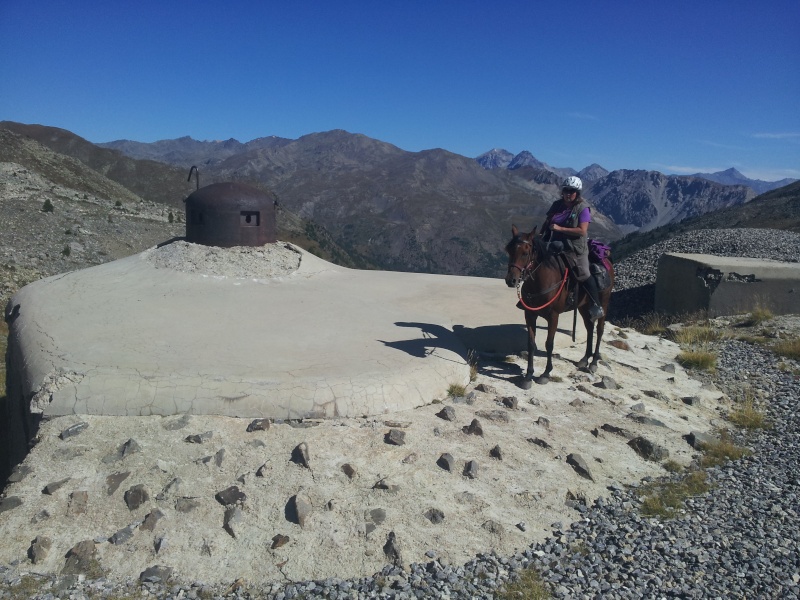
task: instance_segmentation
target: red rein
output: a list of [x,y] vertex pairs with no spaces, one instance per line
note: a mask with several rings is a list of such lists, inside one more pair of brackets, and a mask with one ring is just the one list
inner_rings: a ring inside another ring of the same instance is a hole
[[519,301],[526,310],[534,311],[538,311],[543,309],[547,307],[555,301],[559,296],[567,280],[569,270],[565,269],[564,275],[561,283],[558,290],[550,300],[544,304],[538,307],[531,307],[527,305],[524,301],[522,297],[522,284],[517,288]]

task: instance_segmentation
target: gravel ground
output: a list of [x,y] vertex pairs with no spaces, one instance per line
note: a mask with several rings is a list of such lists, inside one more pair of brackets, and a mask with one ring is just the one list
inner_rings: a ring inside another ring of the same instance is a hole
[[[412,565],[410,571],[390,565],[374,576],[355,580],[333,579],[273,586],[255,591],[237,583],[226,589],[214,589],[200,582],[162,583],[155,574],[143,583],[131,582],[126,587],[103,580],[63,579],[36,584],[43,592],[19,596],[26,584],[0,566],[0,598],[260,598],[276,599],[311,598],[494,598],[502,587],[529,566],[540,572],[555,598],[800,598],[800,531],[797,527],[797,502],[800,491],[800,412],[796,406],[800,393],[800,363],[786,360],[783,369],[768,349],[738,340],[717,341],[718,367],[713,383],[734,398],[747,386],[754,391],[773,427],[735,440],[754,450],[750,457],[705,471],[713,490],[689,500],[675,520],[643,518],[638,509],[642,499],[637,488],[614,489],[611,500],[599,500],[589,507],[578,505],[583,518],[568,527],[555,522],[552,537],[512,556],[481,555],[464,565],[443,565],[431,551],[429,563]],[[617,312],[633,318],[653,307],[646,304],[647,288],[653,285],[658,257],[662,252],[675,251],[800,261],[800,235],[780,231],[739,229],[691,232],[645,250],[617,264],[617,295],[630,304]],[[800,318],[781,318],[780,322],[798,334]]]

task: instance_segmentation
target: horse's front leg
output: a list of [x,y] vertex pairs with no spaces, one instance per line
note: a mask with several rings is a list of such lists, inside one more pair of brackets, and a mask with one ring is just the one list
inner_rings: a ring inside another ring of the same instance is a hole
[[552,356],[554,348],[554,340],[558,324],[558,314],[552,312],[547,319],[548,325],[548,331],[545,346],[547,357],[546,369],[540,377],[536,380],[538,384],[545,384],[550,382],[550,374],[552,370]]
[[526,311],[525,316],[527,332],[527,350],[528,352],[526,373],[521,385],[522,389],[530,389],[534,373],[534,358],[536,350],[535,336],[536,328],[536,322],[537,318],[536,314]]

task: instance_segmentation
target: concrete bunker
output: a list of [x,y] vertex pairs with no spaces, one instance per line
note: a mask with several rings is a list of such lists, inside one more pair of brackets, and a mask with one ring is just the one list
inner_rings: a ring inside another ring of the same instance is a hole
[[775,314],[787,314],[800,312],[800,264],[739,257],[724,257],[700,254],[667,253],[661,256],[658,266],[655,294],[655,311],[671,314],[683,314],[706,310],[711,316],[734,314],[752,311],[756,307],[768,309]]

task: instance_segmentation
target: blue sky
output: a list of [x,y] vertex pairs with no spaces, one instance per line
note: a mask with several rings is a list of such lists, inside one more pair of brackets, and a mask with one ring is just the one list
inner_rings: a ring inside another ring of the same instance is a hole
[[679,174],[735,168],[753,179],[800,178],[800,3],[796,0],[702,0],[590,2],[430,0],[315,1],[159,1],[115,2],[0,0],[0,119],[63,127],[93,142],[129,139],[148,142],[187,135],[202,140],[235,138],[241,141],[271,135],[290,138],[338,128],[381,140],[410,151],[440,147],[472,158],[496,146],[516,153],[526,149],[552,166],[581,168],[596,162],[608,169],[646,169]]

